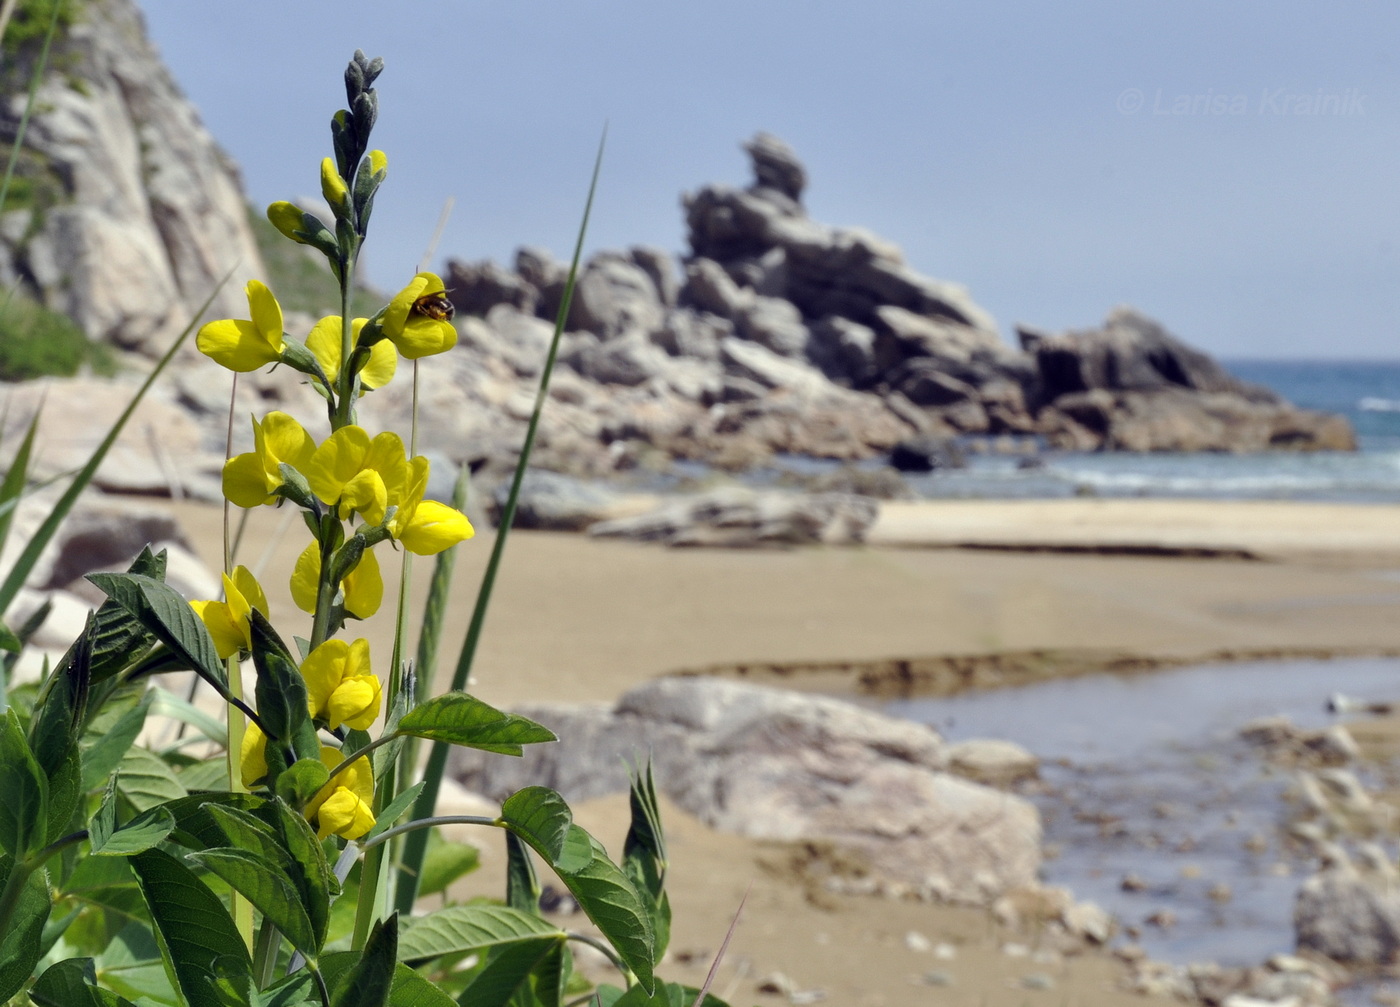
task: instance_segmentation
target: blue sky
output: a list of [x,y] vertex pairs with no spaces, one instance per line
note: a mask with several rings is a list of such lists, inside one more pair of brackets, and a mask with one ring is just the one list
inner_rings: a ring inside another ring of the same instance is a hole
[[740,142],[762,128],[787,139],[808,165],[810,215],[828,223],[865,226],[900,245],[916,269],[965,284],[1009,337],[1016,321],[1053,329],[1095,325],[1114,304],[1134,303],[1189,341],[1222,356],[1400,358],[1400,7],[1372,2],[1178,2],[942,3],[925,0],[690,2],[522,0],[515,2],[245,0],[235,3],[139,0],[163,56],[214,134],[242,166],[249,195],[258,204],[316,191],[319,159],[329,152],[328,116],[344,102],[340,73],[356,46],[386,59],[376,144],[390,155],[390,178],[378,201],[365,261],[372,281],[391,288],[412,273],[447,197],[457,200],[437,257],[509,260],[518,244],[544,245],[562,259],[571,247],[598,138],[605,122],[610,133],[589,248],[649,244],[686,251],[679,195],[708,182],[748,183]]

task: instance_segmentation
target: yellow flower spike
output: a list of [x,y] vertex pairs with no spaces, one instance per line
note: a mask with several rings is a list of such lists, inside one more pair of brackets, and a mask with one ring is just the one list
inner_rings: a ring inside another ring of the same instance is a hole
[[386,337],[394,343],[405,358],[414,359],[445,352],[457,343],[457,333],[450,320],[451,313],[443,282],[435,273],[421,272],[391,300],[384,313],[380,326]]
[[[343,581],[344,607],[347,613],[358,619],[368,619],[376,613],[382,604],[384,585],[378,560],[373,552],[367,550],[355,568]],[[312,542],[298,557],[291,580],[290,587],[294,603],[305,612],[314,614],[321,567],[319,544]]]
[[244,787],[249,788],[267,776],[269,769],[266,756],[267,739],[257,724],[250,721],[246,726],[240,751],[240,767],[241,777]]
[[356,426],[349,426],[337,431],[316,450],[306,474],[311,488],[323,502],[337,507],[342,518],[357,511],[371,524],[382,523],[388,505],[398,502],[392,487],[402,484],[411,472],[401,437],[391,432],[383,432],[370,439],[366,431]]
[[321,181],[322,193],[327,202],[339,216],[349,203],[349,192],[345,182],[340,176],[334,158],[327,157],[322,160],[321,171]]
[[[375,824],[372,808],[373,796],[373,771],[367,756],[357,759],[334,777],[329,793],[314,800],[303,810],[306,817],[316,826],[318,838],[324,839],[332,835],[339,835],[347,839],[356,839],[368,832]],[[341,751],[328,746],[322,746],[321,760],[332,771],[342,760]]]
[[[313,353],[332,384],[339,378],[342,344],[342,319],[338,316],[328,316],[319,320],[308,335],[306,345]],[[397,354],[392,343],[382,340],[371,346],[369,359],[360,371],[361,393],[384,386],[395,376],[397,364]],[[352,320],[352,334],[357,340],[368,319],[358,318]]]
[[256,280],[249,280],[246,289],[252,318],[247,320],[224,319],[210,322],[201,327],[196,338],[197,349],[217,362],[235,372],[249,372],[280,359],[284,348],[283,330],[284,324],[280,306],[267,286]]
[[381,708],[382,691],[379,679],[370,672],[369,643],[364,639],[357,639],[352,643],[334,638],[321,644],[308,655],[301,668],[307,686],[310,711],[313,717],[325,721],[332,731],[342,724],[357,730],[366,730],[378,716]]
[[237,566],[231,579],[226,573],[223,577],[225,601],[191,601],[191,605],[210,632],[220,659],[225,659],[239,652],[251,649],[250,613],[253,607],[266,616],[269,610],[264,592],[252,574],[245,567]]
[[225,464],[222,482],[224,496],[238,506],[249,508],[275,502],[274,492],[283,482],[279,464],[285,463],[305,474],[316,451],[315,441],[293,417],[279,411],[272,411],[260,422],[253,418],[255,451],[236,456]]

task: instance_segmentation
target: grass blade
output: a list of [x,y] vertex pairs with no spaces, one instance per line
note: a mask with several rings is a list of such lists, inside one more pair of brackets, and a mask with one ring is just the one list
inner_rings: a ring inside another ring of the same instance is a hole
[[[571,307],[584,242],[600,172],[606,140],[606,129],[598,147],[588,193],[564,291],[537,393],[508,498],[502,514],[468,629],[450,687],[452,691],[464,691],[479,641],[494,584],[517,507],[520,489],[534,444],[561,338]],[[410,834],[405,843],[396,901],[398,910],[403,913],[411,912],[427,841],[426,832]],[[432,746],[424,775],[425,786],[414,808],[413,819],[428,818],[434,816],[438,793],[448,754],[448,744],[439,741]]]

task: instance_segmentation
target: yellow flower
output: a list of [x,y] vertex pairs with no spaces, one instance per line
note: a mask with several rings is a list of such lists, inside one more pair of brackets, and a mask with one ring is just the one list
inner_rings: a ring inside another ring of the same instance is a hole
[[456,345],[457,333],[450,320],[434,307],[445,298],[445,288],[441,279],[433,273],[421,272],[391,300],[384,312],[381,324],[385,336],[394,343],[405,358],[414,359],[444,352]]
[[226,463],[223,472],[222,486],[225,497],[238,506],[249,508],[275,502],[274,492],[284,481],[278,465],[285,462],[305,474],[316,448],[314,440],[294,418],[279,411],[272,411],[260,423],[254,417],[253,424],[255,451],[236,456]]
[[387,506],[395,501],[390,498],[389,487],[405,484],[410,472],[401,437],[391,432],[383,432],[371,439],[365,430],[357,426],[346,426],[335,432],[315,451],[306,473],[311,490],[326,504],[336,506],[341,518],[357,511],[370,525],[383,522]]
[[279,360],[284,348],[282,310],[267,286],[256,280],[250,280],[246,288],[251,320],[226,319],[209,322],[199,330],[196,340],[197,349],[218,363],[236,372],[248,372]]
[[371,175],[377,175],[387,172],[387,157],[382,150],[376,149],[369,152]]
[[242,782],[245,788],[250,788],[267,776],[269,769],[266,756],[266,737],[256,723],[249,721],[246,725],[240,752],[240,769]]
[[381,683],[370,671],[369,642],[360,638],[350,644],[336,638],[323,643],[312,651],[303,662],[301,670],[307,686],[310,711],[313,717],[327,722],[330,729],[334,730],[343,724],[357,730],[366,730],[378,716],[381,706]]
[[250,611],[255,608],[266,616],[269,611],[266,596],[251,572],[241,565],[235,568],[231,578],[227,573],[223,577],[225,601],[197,600],[190,603],[211,634],[221,660],[241,651],[251,650]]
[[[356,839],[368,832],[375,824],[372,807],[374,788],[372,767],[367,756],[357,759],[334,777],[329,794],[325,791],[305,808],[304,813],[317,829],[318,838],[324,839],[332,835],[339,835],[347,839]],[[342,762],[342,753],[333,747],[322,746],[321,759],[328,769],[333,770]]]
[[391,501],[398,507],[389,525],[390,534],[403,545],[405,549],[417,555],[433,555],[474,536],[474,529],[464,514],[440,502],[422,499],[428,482],[429,464],[426,458],[418,456],[411,460],[411,474],[408,480],[391,491]]
[[[308,335],[306,345],[316,357],[327,377],[333,384],[339,376],[342,346],[342,319],[338,316],[328,316],[319,320]],[[360,372],[361,394],[386,385],[395,375],[397,363],[397,354],[392,343],[382,340],[370,347],[370,357]],[[363,318],[352,319],[352,334],[357,339],[367,320]]]
[[327,202],[339,216],[349,202],[349,192],[344,179],[340,176],[334,159],[330,157],[324,157],[321,167],[321,181],[322,193]]
[[[345,611],[357,619],[368,619],[379,610],[383,598],[384,586],[378,561],[372,550],[366,550],[357,565],[343,580]],[[320,545],[313,541],[297,559],[290,584],[293,601],[301,610],[314,614],[321,570]]]

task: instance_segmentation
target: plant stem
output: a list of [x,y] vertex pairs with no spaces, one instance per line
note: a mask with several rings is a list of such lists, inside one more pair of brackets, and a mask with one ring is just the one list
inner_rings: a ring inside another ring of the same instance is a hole
[[505,827],[501,819],[482,816],[439,816],[430,818],[415,820],[385,831],[363,845],[363,849],[367,852],[373,850],[381,844],[399,835],[440,825],[462,824]]

